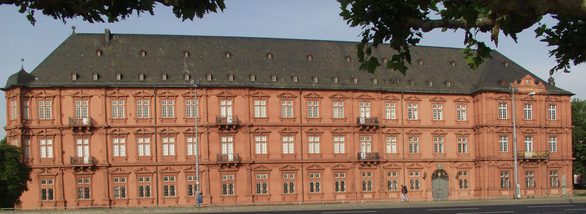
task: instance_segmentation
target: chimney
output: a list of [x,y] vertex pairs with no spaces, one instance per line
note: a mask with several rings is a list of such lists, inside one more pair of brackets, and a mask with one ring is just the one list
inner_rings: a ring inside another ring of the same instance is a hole
[[105,45],[109,45],[109,44],[111,37],[110,29],[107,28],[106,27],[104,36],[105,40]]
[[548,78],[548,84],[553,85],[551,86],[555,86],[555,81],[553,77],[554,76],[549,75],[551,76]]

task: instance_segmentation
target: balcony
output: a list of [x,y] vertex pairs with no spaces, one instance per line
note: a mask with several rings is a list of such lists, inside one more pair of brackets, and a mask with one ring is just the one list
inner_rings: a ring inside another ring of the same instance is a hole
[[357,119],[357,123],[361,130],[375,130],[379,128],[379,122],[377,117],[358,117]]
[[237,129],[240,123],[240,122],[237,117],[233,116],[230,116],[226,117],[216,117],[216,125],[222,130],[233,130]]
[[90,167],[95,165],[93,158],[94,157],[70,157],[70,165],[74,166],[75,167]]
[[549,158],[549,152],[547,151],[525,151],[523,152],[519,152],[517,155],[517,156],[519,160],[545,160]]
[[222,166],[237,166],[240,162],[240,158],[238,154],[218,154],[217,157],[217,163],[218,163]]
[[357,154],[357,158],[359,162],[364,165],[374,165],[380,162],[380,156],[378,152],[360,152],[358,153]]
[[89,130],[92,126],[93,121],[92,118],[74,118],[70,117],[68,121],[68,125],[75,131],[75,130],[84,131],[84,129]]

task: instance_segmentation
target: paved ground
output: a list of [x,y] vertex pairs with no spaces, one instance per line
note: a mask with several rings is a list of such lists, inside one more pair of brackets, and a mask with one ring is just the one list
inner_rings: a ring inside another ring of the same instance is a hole
[[359,209],[397,208],[430,207],[476,206],[502,205],[525,204],[559,204],[586,203],[586,197],[569,196],[569,197],[536,198],[512,199],[476,200],[433,201],[423,201],[404,203],[392,202],[352,203],[309,204],[297,205],[289,205],[253,206],[223,207],[208,207],[198,208],[192,207],[170,208],[136,208],[114,209],[87,209],[65,210],[21,211],[0,211],[0,213],[79,213],[218,213],[241,212],[255,212],[278,211],[313,210],[336,210]]

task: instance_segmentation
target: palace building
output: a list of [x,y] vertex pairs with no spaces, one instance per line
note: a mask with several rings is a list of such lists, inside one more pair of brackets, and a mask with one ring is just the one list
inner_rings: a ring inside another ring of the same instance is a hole
[[[55,209],[89,207],[144,207],[195,206],[198,187],[202,194],[204,206],[370,201],[399,202],[401,184],[408,187],[410,200],[438,200],[510,198],[515,194],[514,132],[517,138],[518,180],[521,197],[546,197],[570,194],[572,189],[571,93],[555,87],[551,78],[547,83],[496,51],[477,71],[467,65],[460,49],[436,47],[411,47],[413,61],[405,74],[381,67],[373,74],[358,69],[359,63],[355,56],[357,43],[351,42],[231,37],[113,34],[107,29],[104,34],[73,33],[30,73],[22,70],[11,76],[4,87],[7,106],[7,142],[23,148],[23,157],[33,168],[28,190],[22,195],[20,209]],[[372,53],[384,64],[394,53],[386,44]],[[199,179],[196,173],[196,152],[199,157]]]

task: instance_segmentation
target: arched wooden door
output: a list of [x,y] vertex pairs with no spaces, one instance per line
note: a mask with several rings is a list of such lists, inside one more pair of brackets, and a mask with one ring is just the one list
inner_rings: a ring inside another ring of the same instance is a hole
[[433,199],[437,201],[440,200],[447,200],[449,195],[449,181],[447,172],[442,169],[438,169],[433,173],[432,180],[432,191]]

